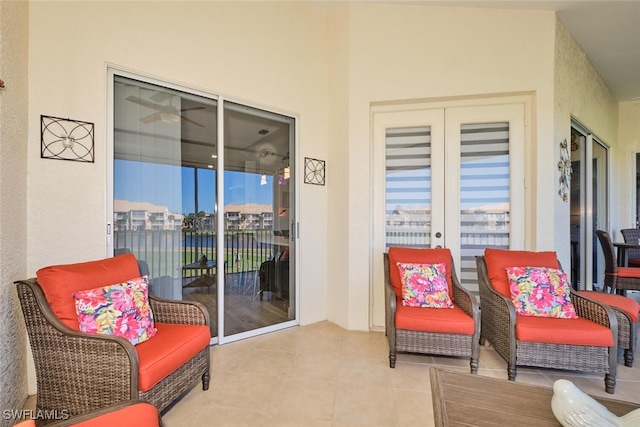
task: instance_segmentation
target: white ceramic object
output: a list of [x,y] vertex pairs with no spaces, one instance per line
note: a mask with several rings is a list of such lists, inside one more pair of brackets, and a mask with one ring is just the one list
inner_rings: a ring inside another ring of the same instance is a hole
[[611,412],[603,405],[581,390],[570,381],[562,379],[554,382],[553,389],[554,392],[551,403],[552,411],[559,423],[564,427],[636,427],[640,426],[640,409],[634,410],[623,416],[619,417]]

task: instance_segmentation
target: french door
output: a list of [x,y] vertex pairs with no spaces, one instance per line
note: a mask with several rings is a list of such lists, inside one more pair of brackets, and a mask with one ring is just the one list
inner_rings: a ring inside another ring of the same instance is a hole
[[415,247],[446,247],[451,250],[457,274],[464,286],[471,291],[478,293],[475,255],[481,255],[486,247],[507,248],[524,248],[524,184],[525,102],[511,102],[486,105],[425,105],[420,108],[376,108],[373,112],[373,150],[374,174],[372,275],[372,327],[384,326],[384,273],[381,262],[382,254],[392,246]]
[[294,222],[296,217],[294,143],[296,137],[295,118],[159,81],[110,69],[109,165],[108,170],[110,184],[108,201],[107,248],[108,255],[131,252],[148,266],[151,293],[164,298],[198,301],[209,311],[213,342],[223,343],[297,324],[297,300],[295,266],[296,240]]

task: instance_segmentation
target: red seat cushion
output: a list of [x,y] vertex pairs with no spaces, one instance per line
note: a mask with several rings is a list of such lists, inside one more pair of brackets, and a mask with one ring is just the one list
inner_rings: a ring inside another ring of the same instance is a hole
[[154,427],[159,426],[159,415],[157,410],[151,403],[141,402],[91,419],[74,424],[73,427],[110,427],[114,426],[123,427]]
[[486,248],[484,256],[487,268],[488,277],[495,290],[504,296],[511,298],[508,275],[507,277],[506,267],[540,267],[559,268],[556,252],[552,251],[537,252],[527,251],[506,250],[490,248]]
[[37,280],[42,289],[49,304],[56,316],[65,324],[75,330],[79,330],[79,327],[73,292],[93,289],[99,287],[121,283],[133,278],[141,276],[137,261],[133,254],[125,254],[101,260],[73,264],[49,266],[38,270],[36,274]]
[[204,325],[169,324],[155,322],[157,331],[154,337],[135,346],[139,359],[139,389],[144,392],[149,390],[168,375],[177,369],[203,349],[209,346],[211,337],[209,327]]
[[[151,403],[141,402],[91,418],[87,420],[71,424],[69,426],[78,427],[110,427],[114,426],[123,427],[155,427],[159,426],[159,415],[157,410]],[[36,427],[35,420],[27,420],[15,425],[15,427]]]
[[584,318],[567,319],[550,318],[516,315],[516,337],[519,341],[544,343],[610,347],[613,346],[614,339],[610,329]]
[[621,295],[590,291],[579,291],[578,293],[592,299],[607,305],[611,307],[615,307],[629,315],[629,316],[634,324],[638,321],[638,315],[640,311],[640,303],[633,299]]
[[475,330],[475,321],[457,306],[450,309],[438,308],[428,308],[403,306],[398,298],[395,322],[396,328],[408,330],[472,335]]
[[446,267],[446,277],[450,296],[453,302],[452,282],[451,273],[452,259],[450,250],[445,248],[422,249],[418,248],[409,248],[391,247],[388,252],[389,260],[389,278],[392,286],[398,298],[402,298],[402,286],[400,273],[397,264],[398,262],[409,263],[417,263],[432,264],[445,263]]
[[619,267],[618,269],[617,276],[622,277],[640,278],[640,268],[634,267]]

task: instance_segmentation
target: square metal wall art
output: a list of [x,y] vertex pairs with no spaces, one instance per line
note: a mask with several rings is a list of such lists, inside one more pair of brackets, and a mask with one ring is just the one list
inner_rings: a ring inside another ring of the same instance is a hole
[[41,158],[87,162],[94,163],[94,124],[88,122],[41,115]]
[[305,163],[304,182],[309,184],[320,185],[325,186],[325,161],[316,159],[310,158],[305,157]]

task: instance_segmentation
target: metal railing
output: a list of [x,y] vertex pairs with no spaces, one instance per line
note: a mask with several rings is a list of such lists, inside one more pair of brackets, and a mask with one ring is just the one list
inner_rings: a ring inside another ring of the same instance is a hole
[[[181,277],[182,266],[198,261],[203,255],[210,260],[216,259],[217,253],[217,234],[213,232],[198,232],[191,230],[127,230],[114,232],[114,250],[118,252],[132,252],[139,260],[143,260],[149,265],[150,277],[169,276],[173,278]],[[263,229],[225,231],[223,250],[227,273],[238,273],[258,270],[261,263],[275,256],[277,248],[274,244],[274,237],[272,231]]]

